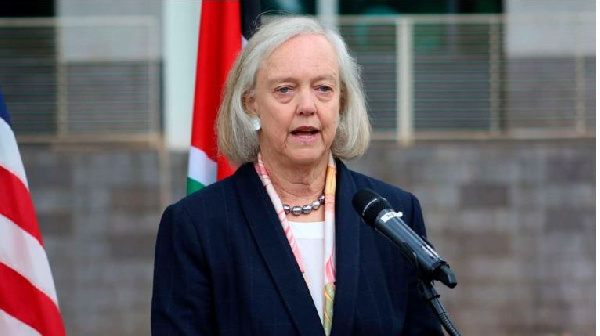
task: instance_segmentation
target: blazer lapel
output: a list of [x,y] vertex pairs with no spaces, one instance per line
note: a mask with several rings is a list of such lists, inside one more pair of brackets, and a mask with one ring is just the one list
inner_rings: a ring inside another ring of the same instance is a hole
[[252,164],[245,164],[238,169],[235,175],[235,183],[238,197],[247,221],[257,245],[277,288],[296,327],[301,335],[323,335],[324,331],[309,291],[306,285],[271,201]]
[[332,327],[331,335],[351,335],[354,322],[358,274],[360,268],[359,261],[359,231],[360,219],[353,208],[351,200],[355,193],[357,188],[351,176],[349,171],[341,161],[337,160],[336,204],[336,291],[334,301],[334,305]]

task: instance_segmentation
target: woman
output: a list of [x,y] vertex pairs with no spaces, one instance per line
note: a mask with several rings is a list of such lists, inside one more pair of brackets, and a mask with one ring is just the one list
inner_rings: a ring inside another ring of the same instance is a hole
[[431,310],[418,294],[414,269],[406,262],[397,248],[362,222],[351,206],[351,199],[358,190],[369,187],[388,199],[418,233],[425,234],[420,205],[414,196],[397,188],[349,170],[340,160],[358,157],[367,149],[370,129],[357,67],[340,36],[322,28],[315,20],[304,18],[285,18],[272,21],[257,32],[240,54],[229,75],[217,125],[219,149],[230,161],[242,164],[233,176],[209,186],[167,208],[162,218],[157,239],[152,309],[152,330],[154,335],[213,335],[442,335],[440,326]]

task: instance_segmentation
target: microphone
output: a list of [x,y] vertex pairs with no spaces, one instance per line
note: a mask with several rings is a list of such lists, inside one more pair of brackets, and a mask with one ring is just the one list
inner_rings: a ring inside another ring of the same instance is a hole
[[450,288],[454,288],[457,284],[456,277],[448,265],[423,238],[418,235],[407,225],[401,219],[403,215],[400,211],[396,213],[388,201],[370,189],[363,189],[355,194],[352,201],[354,207],[356,211],[366,224],[373,227],[400,248],[401,252],[410,262],[414,264],[420,274],[421,278],[430,282],[436,280],[441,282]]

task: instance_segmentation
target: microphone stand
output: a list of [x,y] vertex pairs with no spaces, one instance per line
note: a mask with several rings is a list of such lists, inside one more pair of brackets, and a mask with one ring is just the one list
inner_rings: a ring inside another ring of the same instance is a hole
[[419,287],[420,292],[423,298],[428,302],[445,329],[450,336],[460,336],[460,334],[454,326],[451,321],[447,313],[443,307],[439,299],[440,296],[434,288],[433,281],[429,281],[420,276]]
[[405,254],[409,261],[411,261],[416,268],[419,278],[419,290],[422,297],[428,302],[440,321],[443,327],[450,336],[461,336],[457,329],[452,323],[448,315],[439,299],[440,296],[435,289],[434,284],[434,280],[440,281],[449,288],[454,288],[457,284],[456,276],[455,275],[446,262],[443,262],[431,270],[424,269],[417,260],[416,255]]

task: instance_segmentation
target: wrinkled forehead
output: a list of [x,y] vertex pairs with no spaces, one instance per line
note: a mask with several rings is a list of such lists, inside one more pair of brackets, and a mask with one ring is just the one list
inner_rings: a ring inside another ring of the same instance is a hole
[[288,75],[295,71],[308,71],[316,73],[320,76],[327,76],[339,79],[339,66],[338,59],[335,48],[325,36],[314,34],[301,34],[293,37],[280,44],[261,61],[257,70],[256,77],[261,76],[265,76],[269,79],[274,76],[276,77]]

